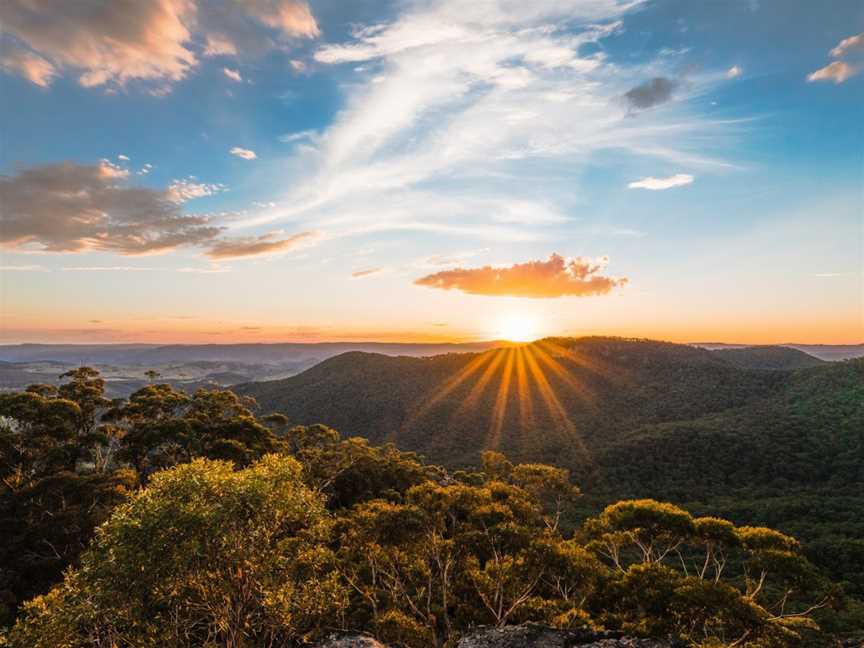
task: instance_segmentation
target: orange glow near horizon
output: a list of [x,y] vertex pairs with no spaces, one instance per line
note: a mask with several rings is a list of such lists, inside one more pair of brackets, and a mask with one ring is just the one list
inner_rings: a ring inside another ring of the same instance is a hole
[[88,319],[65,316],[21,317],[9,308],[0,319],[0,344],[42,343],[47,344],[206,344],[352,342],[419,343],[462,343],[501,340],[523,343],[546,337],[570,337],[603,336],[641,338],[681,343],[782,344],[791,343],[852,345],[864,342],[864,323],[851,318],[830,322],[790,318],[775,323],[766,319],[756,327],[733,321],[692,322],[682,321],[666,326],[659,325],[641,326],[637,324],[604,326],[598,322],[589,327],[575,327],[549,318],[539,325],[540,318],[532,315],[492,315],[490,325],[464,323],[394,326],[390,324],[349,326],[314,322],[302,322],[295,325],[277,325],[258,320],[232,320],[203,317],[144,317]]

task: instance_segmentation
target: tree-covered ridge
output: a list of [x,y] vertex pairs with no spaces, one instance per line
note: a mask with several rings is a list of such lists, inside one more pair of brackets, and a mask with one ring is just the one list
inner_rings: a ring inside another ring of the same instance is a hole
[[375,446],[320,425],[292,427],[282,414],[257,419],[250,402],[230,392],[200,391],[190,397],[165,385],[151,384],[123,402],[106,402],[98,372],[82,367],[58,390],[37,385],[25,392],[0,396],[2,420],[2,573],[7,624],[22,601],[34,595],[3,640],[12,646],[247,646],[298,645],[337,629],[363,630],[407,646],[445,646],[473,627],[534,621],[558,627],[606,628],[646,636],[673,636],[695,645],[776,646],[822,644],[828,637],[817,624],[836,629],[854,622],[855,609],[838,615],[843,593],[810,564],[796,539],[767,527],[740,526],[716,517],[696,517],[676,505],[643,499],[616,502],[580,524],[575,521],[581,498],[567,470],[537,463],[511,463],[502,453],[486,452],[478,469],[449,471],[389,445]]
[[719,349],[711,350],[714,354],[725,361],[744,369],[787,370],[792,370],[816,367],[823,365],[827,362],[803,351],[790,347],[769,345],[767,346],[755,346],[739,348]]

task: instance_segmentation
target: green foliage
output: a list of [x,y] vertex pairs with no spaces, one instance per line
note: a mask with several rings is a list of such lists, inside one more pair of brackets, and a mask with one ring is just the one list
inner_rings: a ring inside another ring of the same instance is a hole
[[[423,462],[418,455],[356,437],[344,439],[327,425],[292,426],[288,415],[254,416],[252,401],[230,392],[201,390],[190,396],[163,384],[149,384],[125,401],[106,402],[98,373],[83,367],[58,389],[36,385],[24,393],[0,395],[0,515],[4,542],[0,547],[0,599],[5,607],[0,625],[13,621],[23,600],[30,599],[3,641],[13,646],[298,646],[333,630],[361,630],[408,647],[451,646],[469,627],[534,622],[555,626],[617,629],[643,636],[675,636],[694,646],[819,646],[829,639],[816,622],[838,634],[854,632],[864,615],[858,602],[846,599],[808,560],[814,548],[799,542],[780,524],[799,503],[792,496],[780,507],[767,507],[759,497],[687,506],[649,499],[618,500],[580,524],[577,517],[611,492],[603,474],[585,478],[599,490],[585,503],[567,468],[510,459],[496,450],[482,453],[482,467],[453,471]],[[700,412],[737,398],[736,370],[705,352],[660,345],[634,355],[633,345],[598,343],[590,348],[594,367],[606,366],[608,380],[620,380],[609,364],[622,358],[661,375],[714,373],[721,393]],[[858,414],[856,368],[777,378],[770,372],[755,380],[771,393],[793,394],[785,407],[812,421],[830,405],[851,422]],[[819,551],[843,547],[853,566],[830,574],[854,588],[856,547],[837,533]],[[630,473],[616,488],[636,490],[643,469],[662,459],[647,452],[628,458]],[[637,405],[659,420],[688,411],[687,393],[664,404]],[[626,394],[602,417],[626,426],[633,403]],[[598,445],[597,466],[608,460],[611,445]],[[537,437],[524,440],[519,455],[533,454]],[[836,524],[835,509],[827,508],[824,525]],[[667,422],[652,427],[663,444]],[[840,427],[835,445],[856,431]],[[851,517],[837,529],[856,528]]]
[[100,530],[77,570],[67,575],[64,584],[46,597],[39,597],[25,606],[25,619],[11,634],[11,645],[30,646],[91,645],[108,640],[113,645],[158,646],[195,646],[215,644],[229,646],[271,645],[298,639],[322,626],[326,619],[338,614],[344,604],[341,588],[332,571],[332,556],[322,541],[328,532],[322,499],[301,482],[301,466],[291,458],[271,455],[238,472],[231,464],[200,459],[155,475],[148,486],[119,507]]

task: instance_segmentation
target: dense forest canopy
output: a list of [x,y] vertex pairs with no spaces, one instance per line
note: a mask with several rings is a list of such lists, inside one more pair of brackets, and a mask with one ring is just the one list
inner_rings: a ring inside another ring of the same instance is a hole
[[[726,502],[729,520],[702,506],[691,509],[639,494],[639,473],[621,486],[634,495],[608,504],[609,490],[593,494],[588,485],[565,467],[511,458],[495,451],[478,452],[474,466],[437,466],[391,444],[375,445],[359,437],[344,438],[324,425],[295,426],[286,414],[259,415],[253,400],[229,391],[200,390],[190,395],[154,382],[125,400],[108,401],[99,372],[85,366],[67,374],[61,387],[34,385],[23,392],[0,394],[0,522],[4,539],[0,553],[3,641],[12,646],[299,645],[338,629],[362,630],[407,646],[446,646],[472,627],[534,621],[557,627],[608,628],[642,636],[674,636],[692,645],[821,646],[864,625],[853,572],[862,564],[853,547],[838,560],[813,563],[811,548],[770,525],[748,524],[737,500]],[[839,401],[824,395],[846,385],[846,377],[820,369],[801,378],[765,377],[766,389],[786,397],[802,389],[791,405],[830,425],[835,414],[819,412]],[[846,409],[852,426],[859,402],[847,394]],[[624,458],[633,466],[653,459],[636,454]],[[755,504],[751,520],[763,514]]]

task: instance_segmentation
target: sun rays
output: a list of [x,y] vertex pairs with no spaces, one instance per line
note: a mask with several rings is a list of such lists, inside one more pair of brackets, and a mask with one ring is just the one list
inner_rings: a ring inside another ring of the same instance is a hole
[[594,389],[598,380],[618,384],[621,378],[607,368],[606,363],[590,354],[578,352],[549,339],[490,350],[471,359],[452,375],[443,379],[438,388],[423,397],[402,425],[400,433],[410,433],[421,420],[434,421],[436,425],[462,430],[485,449],[507,449],[528,452],[539,434],[556,439],[561,452],[585,460],[591,455],[573,415],[596,415]]

